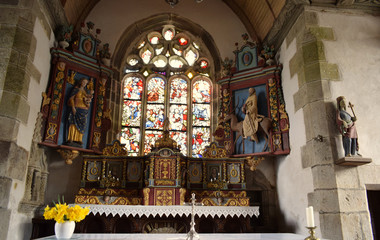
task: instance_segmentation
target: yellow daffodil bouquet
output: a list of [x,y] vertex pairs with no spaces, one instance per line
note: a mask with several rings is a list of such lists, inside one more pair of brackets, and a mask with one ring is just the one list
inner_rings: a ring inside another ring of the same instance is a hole
[[54,205],[53,207],[46,206],[45,210],[43,215],[46,220],[48,220],[52,219],[59,223],[62,223],[68,221],[72,221],[79,222],[83,220],[89,213],[89,208],[87,207],[83,208],[78,205],[70,206],[65,203],[64,202],[64,198],[62,198],[62,204],[59,199],[58,197],[58,204],[53,201]]

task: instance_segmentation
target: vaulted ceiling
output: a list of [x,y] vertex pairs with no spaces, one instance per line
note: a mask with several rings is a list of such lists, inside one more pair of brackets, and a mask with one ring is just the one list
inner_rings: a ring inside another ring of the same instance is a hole
[[[272,28],[275,22],[285,10],[290,9],[297,5],[301,5],[322,6],[334,8],[358,8],[369,9],[373,8],[380,9],[380,2],[376,0],[296,0],[222,0],[240,19],[246,28],[252,39],[261,42],[265,39]],[[83,22],[97,3],[104,0],[60,0],[65,12],[68,23],[74,25],[78,30],[82,21]],[[181,1],[192,1],[190,0],[178,0]],[[156,0],[161,1],[166,4],[164,0]]]

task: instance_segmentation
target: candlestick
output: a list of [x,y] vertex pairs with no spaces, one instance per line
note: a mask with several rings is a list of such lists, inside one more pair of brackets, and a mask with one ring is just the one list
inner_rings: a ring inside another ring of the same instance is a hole
[[190,224],[191,228],[187,235],[186,240],[198,240],[200,239],[198,234],[195,230],[195,219],[194,221],[195,216],[194,211],[194,207],[196,203],[195,193],[192,193],[191,204],[192,208],[191,215],[191,222]]
[[315,231],[313,231],[317,228],[315,227],[307,227],[308,230],[309,228],[310,237],[309,235],[306,239],[305,237],[305,240],[318,240],[320,239],[315,236]]
[[313,208],[312,206],[308,206],[310,207],[306,208],[307,225],[307,227],[315,227],[314,218]]

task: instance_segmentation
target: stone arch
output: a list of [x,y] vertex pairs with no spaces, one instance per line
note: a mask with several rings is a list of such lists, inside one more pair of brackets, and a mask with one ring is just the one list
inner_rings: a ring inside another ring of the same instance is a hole
[[[171,13],[163,13],[165,14],[160,14],[149,17],[136,22],[128,27],[123,33],[118,42],[115,48],[114,55],[112,61],[112,65],[116,68],[120,70],[125,62],[125,58],[128,53],[136,41],[142,37],[144,33],[151,30],[162,26],[167,24],[171,24],[176,26],[176,28],[186,31],[199,38],[209,51],[209,55],[208,58],[213,61],[214,70],[217,75],[221,69],[221,56],[211,35],[206,31],[199,25],[195,23],[190,20],[175,14]],[[219,76],[215,76],[216,79]]]

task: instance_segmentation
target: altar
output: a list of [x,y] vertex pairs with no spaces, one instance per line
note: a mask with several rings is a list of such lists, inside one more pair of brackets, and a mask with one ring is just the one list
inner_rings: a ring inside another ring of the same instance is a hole
[[[74,234],[71,239],[90,240],[100,239],[107,240],[115,240],[119,239],[128,240],[186,240],[186,234]],[[199,234],[200,240],[205,240],[203,239],[212,240],[305,240],[306,236],[296,234],[286,233],[280,233],[276,234],[272,233],[258,233],[256,234]],[[40,238],[37,240],[51,240],[56,239],[55,236],[50,236],[48,237]]]

